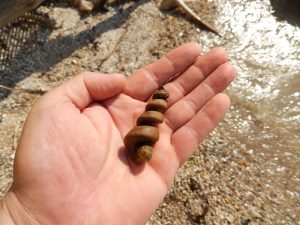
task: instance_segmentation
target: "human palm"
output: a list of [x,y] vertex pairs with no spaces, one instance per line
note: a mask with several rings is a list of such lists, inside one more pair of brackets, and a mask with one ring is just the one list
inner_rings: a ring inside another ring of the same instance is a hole
[[[113,74],[109,75],[88,73],[81,74],[41,98],[30,112],[24,127],[17,152],[14,170],[14,181],[6,200],[9,210],[13,209],[13,202],[17,202],[26,214],[25,218],[39,224],[92,224],[143,224],[151,216],[162,200],[171,184],[178,169],[196,148],[198,143],[213,129],[224,115],[229,106],[229,98],[221,93],[234,78],[236,72],[227,62],[226,55],[222,49],[214,49],[199,58],[200,51],[198,45],[186,44],[170,52],[160,60],[143,68],[126,80],[121,75]],[[170,95],[164,123],[159,125],[160,139],[155,145],[152,159],[147,164],[136,164],[130,160],[123,143],[124,136],[134,126],[136,118],[143,112],[147,100],[158,87],[179,73],[182,75],[164,85]]]

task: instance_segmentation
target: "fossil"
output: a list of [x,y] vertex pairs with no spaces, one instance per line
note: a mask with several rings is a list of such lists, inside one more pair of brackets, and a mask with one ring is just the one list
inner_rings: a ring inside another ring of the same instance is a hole
[[167,100],[169,96],[168,92],[161,86],[159,90],[154,93],[151,100],[147,104],[145,108],[145,112],[137,118],[136,126],[130,130],[127,134],[124,139],[124,143],[132,160],[137,163],[143,163],[151,159],[153,150],[152,146],[158,141],[159,137],[159,130],[155,125],[163,122],[164,118],[164,113],[167,108]]

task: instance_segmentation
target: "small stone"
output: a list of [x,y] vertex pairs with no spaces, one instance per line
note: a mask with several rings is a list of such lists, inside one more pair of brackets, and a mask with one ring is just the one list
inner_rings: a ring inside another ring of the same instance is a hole
[[72,62],[71,63],[75,65],[79,64],[78,63],[78,61],[74,59],[70,61]]
[[241,224],[242,225],[249,225],[251,221],[250,219],[246,218],[242,218],[240,222]]

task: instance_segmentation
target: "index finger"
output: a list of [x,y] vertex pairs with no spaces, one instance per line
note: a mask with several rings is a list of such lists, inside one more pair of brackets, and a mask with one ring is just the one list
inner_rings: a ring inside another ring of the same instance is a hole
[[136,72],[130,76],[125,87],[124,92],[133,98],[144,101],[148,99],[160,86],[173,77],[182,72],[196,60],[200,55],[201,51],[200,46],[196,43],[188,43],[174,49],[169,52],[164,56],[160,59],[151,64],[147,65]]

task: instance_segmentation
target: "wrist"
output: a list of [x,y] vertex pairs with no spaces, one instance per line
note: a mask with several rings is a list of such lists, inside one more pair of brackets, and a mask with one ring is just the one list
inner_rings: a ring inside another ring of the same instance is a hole
[[10,214],[6,204],[5,199],[1,199],[3,200],[0,200],[0,225],[15,225],[15,224]]
[[19,201],[17,197],[14,193],[10,191],[6,194],[5,198],[1,200],[0,205],[0,225],[38,225],[40,224],[36,221]]

